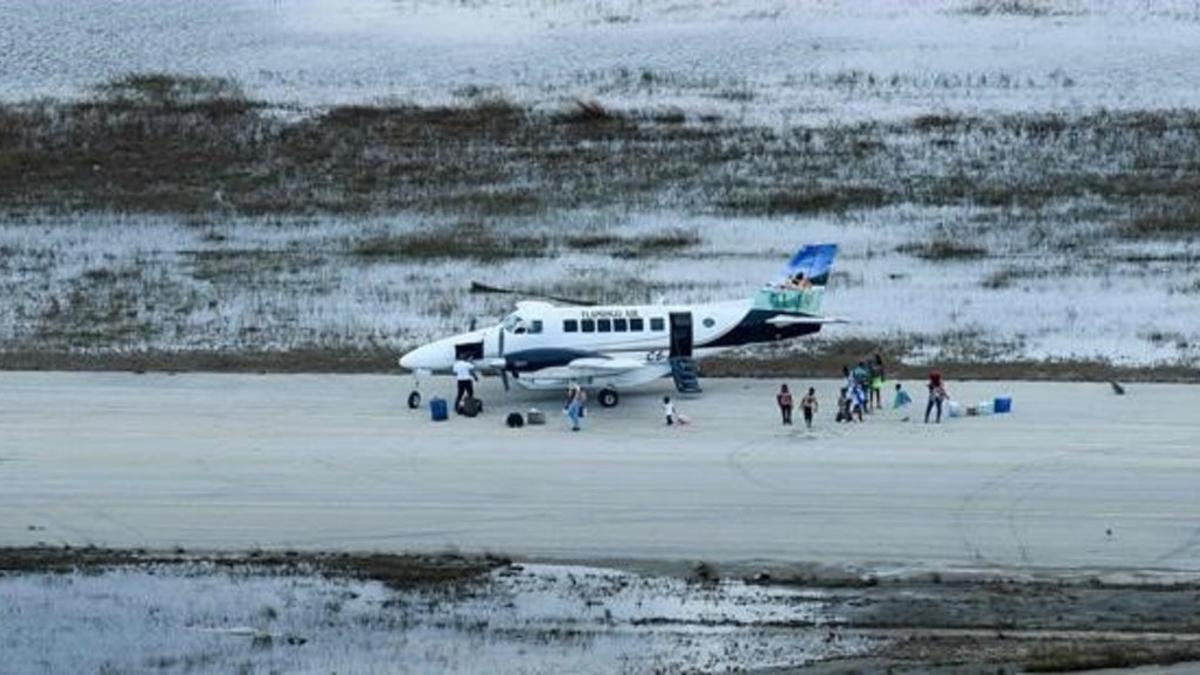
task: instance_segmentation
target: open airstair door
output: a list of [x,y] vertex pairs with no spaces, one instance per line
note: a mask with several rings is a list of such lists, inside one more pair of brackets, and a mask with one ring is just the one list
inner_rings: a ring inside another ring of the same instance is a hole
[[670,337],[669,348],[669,358],[691,358],[693,354],[693,331],[692,314],[688,312],[671,312],[669,316]]
[[698,371],[692,359],[693,349],[693,329],[692,314],[688,312],[669,313],[669,362],[672,377],[679,392],[689,394],[697,394],[701,392],[698,376]]

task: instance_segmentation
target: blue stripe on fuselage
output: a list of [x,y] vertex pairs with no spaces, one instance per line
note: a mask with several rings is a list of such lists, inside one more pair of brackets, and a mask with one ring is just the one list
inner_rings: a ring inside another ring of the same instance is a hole
[[552,367],[564,366],[579,358],[607,358],[603,355],[593,351],[559,348],[535,348],[512,352],[505,354],[506,367],[511,371],[518,372],[530,372]]
[[821,324],[800,324],[777,326],[766,322],[771,318],[785,314],[781,312],[756,309],[752,309],[733,328],[710,341],[696,344],[694,348],[731,347],[794,338],[819,332]]

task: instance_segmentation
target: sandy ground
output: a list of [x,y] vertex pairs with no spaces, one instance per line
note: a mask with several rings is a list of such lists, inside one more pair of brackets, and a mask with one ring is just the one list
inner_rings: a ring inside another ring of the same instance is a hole
[[1001,382],[949,383],[955,399],[973,402],[1001,392],[1014,395],[1015,413],[927,426],[876,416],[863,425],[837,426],[831,420],[833,383],[816,383],[825,407],[812,433],[780,429],[772,403],[773,381],[709,379],[704,397],[679,405],[696,423],[667,429],[659,419],[658,391],[626,396],[617,410],[593,409],[584,431],[573,435],[562,423],[555,398],[541,400],[551,424],[517,431],[504,428],[501,413],[531,405],[528,393],[505,398],[493,381],[483,386],[487,415],[435,424],[402,406],[411,383],[402,377],[315,375],[146,375],[67,373],[4,373],[0,392],[0,545],[54,544],[208,548],[280,547],[364,550],[491,550],[540,557],[807,561],[846,564],[1039,568],[1200,570],[1199,419],[1194,413],[1200,389],[1179,385],[1138,385],[1119,398],[1105,385]]

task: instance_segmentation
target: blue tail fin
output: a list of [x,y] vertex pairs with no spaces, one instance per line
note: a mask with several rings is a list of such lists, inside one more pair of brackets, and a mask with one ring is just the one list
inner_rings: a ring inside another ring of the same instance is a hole
[[793,255],[783,273],[783,279],[790,279],[799,273],[803,273],[808,282],[815,286],[823,286],[827,284],[832,265],[838,249],[837,244],[811,244],[803,247]]

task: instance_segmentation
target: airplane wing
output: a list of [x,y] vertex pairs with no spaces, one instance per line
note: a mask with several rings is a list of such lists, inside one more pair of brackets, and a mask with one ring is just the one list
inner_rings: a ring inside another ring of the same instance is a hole
[[641,359],[618,356],[608,357],[601,355],[578,357],[565,364],[522,373],[516,382],[527,388],[543,389],[563,387],[569,382],[588,380],[592,378],[616,379],[633,377],[633,385],[650,381],[668,373],[666,363],[651,362]]
[[564,368],[577,376],[613,375],[641,368],[647,365],[646,361],[622,357],[585,357],[572,360]]

